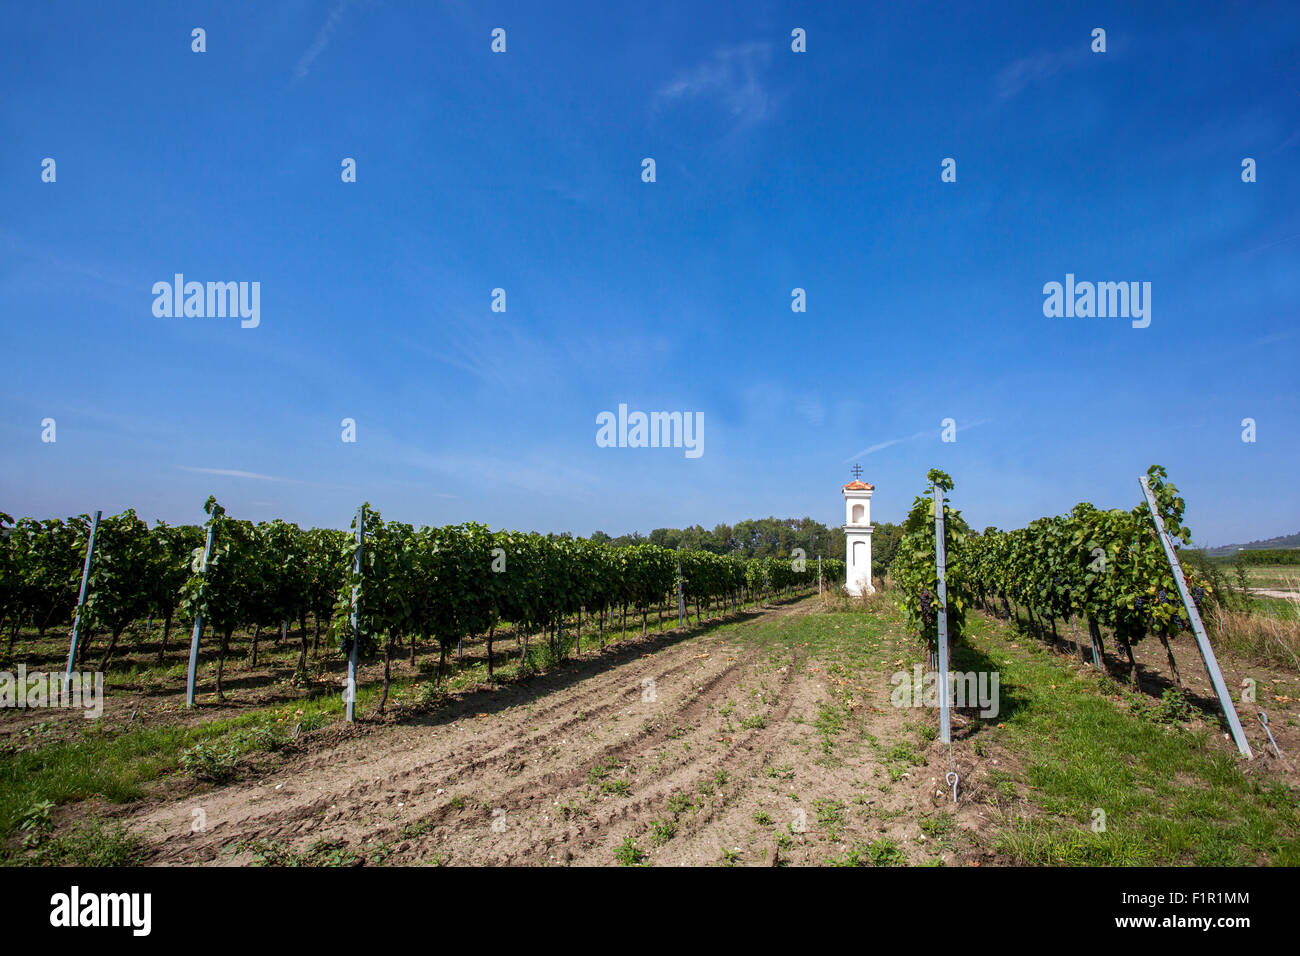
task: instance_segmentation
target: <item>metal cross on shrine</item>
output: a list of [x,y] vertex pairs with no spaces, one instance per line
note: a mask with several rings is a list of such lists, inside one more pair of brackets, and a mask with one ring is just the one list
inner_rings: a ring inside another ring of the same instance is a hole
[[851,470],[851,472],[855,480],[860,480],[862,472],[862,468],[860,464],[855,464]]

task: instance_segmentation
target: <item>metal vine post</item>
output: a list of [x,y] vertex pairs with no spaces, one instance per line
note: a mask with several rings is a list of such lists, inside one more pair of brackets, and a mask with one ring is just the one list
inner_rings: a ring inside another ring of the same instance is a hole
[[[357,672],[360,634],[359,629],[359,616],[360,584],[355,582],[352,593],[351,618],[352,641],[348,662],[346,697],[346,722],[354,722]],[[362,552],[364,541],[364,528],[365,506],[363,505],[358,509],[356,521],[356,551],[354,559],[354,575],[359,579],[362,572]]]
[[[187,708],[194,707],[197,662],[200,639],[203,625],[201,611],[195,608],[194,623],[187,672],[187,687],[186,704]],[[205,546],[200,567],[198,573],[206,575],[213,545],[216,519],[214,515],[210,521],[208,526]]]
[[1201,655],[1230,728],[1235,743],[1240,753],[1247,758],[1253,758],[1253,754],[1246,737],[1196,606],[1189,593],[1179,559],[1167,532],[1147,477],[1142,475],[1139,480],[1153,521],[1170,565],[1171,570],[1194,633]]
[[938,624],[937,648],[938,658],[938,684],[940,711],[940,740],[945,743],[951,743],[949,700],[949,662],[945,570],[946,559],[945,546],[944,507],[943,487],[937,481],[934,485],[934,511],[935,517]]
[[85,604],[89,573],[91,568],[97,530],[103,511],[96,511],[93,518],[86,554],[71,638],[70,647],[64,679],[65,691],[71,679],[79,643],[82,612]]

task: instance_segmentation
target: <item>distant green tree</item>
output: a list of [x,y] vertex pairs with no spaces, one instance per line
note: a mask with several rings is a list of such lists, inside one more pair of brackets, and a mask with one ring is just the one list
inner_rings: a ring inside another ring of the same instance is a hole
[[903,536],[903,526],[890,522],[875,525],[872,537],[872,554],[873,574],[882,578],[888,573],[896,555]]

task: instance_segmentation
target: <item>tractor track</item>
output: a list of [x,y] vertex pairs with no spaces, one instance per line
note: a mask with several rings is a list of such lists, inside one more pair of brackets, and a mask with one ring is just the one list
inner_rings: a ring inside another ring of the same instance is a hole
[[[507,706],[493,722],[467,718],[474,705],[456,706],[437,732],[419,725],[362,734],[325,752],[313,754],[255,781],[242,782],[146,811],[129,823],[154,843],[154,863],[213,862],[236,844],[328,838],[337,830],[351,831],[364,822],[371,839],[391,837],[412,821],[433,827],[463,814],[474,792],[493,789],[483,778],[506,779],[514,785],[492,802],[510,812],[536,803],[539,793],[566,787],[586,778],[592,766],[640,746],[650,746],[666,737],[676,723],[691,719],[736,680],[736,662],[704,677],[697,693],[668,715],[661,713],[619,743],[576,766],[532,774],[542,762],[529,757],[540,748],[639,704],[643,679],[651,677],[661,686],[691,683],[679,677],[690,669],[708,671],[717,667],[717,659],[700,642],[715,643],[708,633],[680,639],[607,670],[600,670],[544,698],[542,706]],[[374,818],[399,805],[403,822],[387,825]],[[203,812],[206,827],[196,832],[191,825],[196,809]],[[479,737],[479,725],[496,723]],[[476,735],[466,740],[464,729]]]
[[[879,771],[871,754],[850,752],[850,768],[819,767],[820,741],[808,718],[829,699],[825,677],[802,646],[747,640],[744,627],[809,612],[815,602],[808,599],[738,621],[742,630],[652,635],[573,661],[525,684],[473,692],[431,713],[402,714],[393,722],[372,724],[260,776],[137,810],[125,822],[151,846],[150,862],[160,865],[239,865],[296,854],[308,863],[319,849],[344,848],[344,859],[386,864],[525,865],[610,865],[633,850],[649,863],[686,864],[735,859],[746,863],[819,862],[825,847],[776,841],[795,807],[812,814],[818,800],[842,800],[854,780]],[[205,827],[190,826],[196,810],[202,810]],[[765,811],[770,822],[755,824]]]

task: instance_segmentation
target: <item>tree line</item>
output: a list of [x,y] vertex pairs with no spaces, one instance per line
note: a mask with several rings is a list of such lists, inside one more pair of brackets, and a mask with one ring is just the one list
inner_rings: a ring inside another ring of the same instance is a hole
[[[846,560],[845,537],[842,528],[827,526],[809,517],[780,519],[769,517],[741,521],[734,525],[719,523],[711,531],[697,524],[683,529],[659,528],[652,530],[647,537],[635,532],[614,538],[601,531],[595,531],[590,540],[622,547],[645,542],[672,549],[677,547],[745,558],[788,557],[796,548],[801,549],[813,562],[819,554],[826,559]],[[902,535],[901,526],[887,522],[875,525],[873,537],[873,571],[879,577],[887,573]]]

